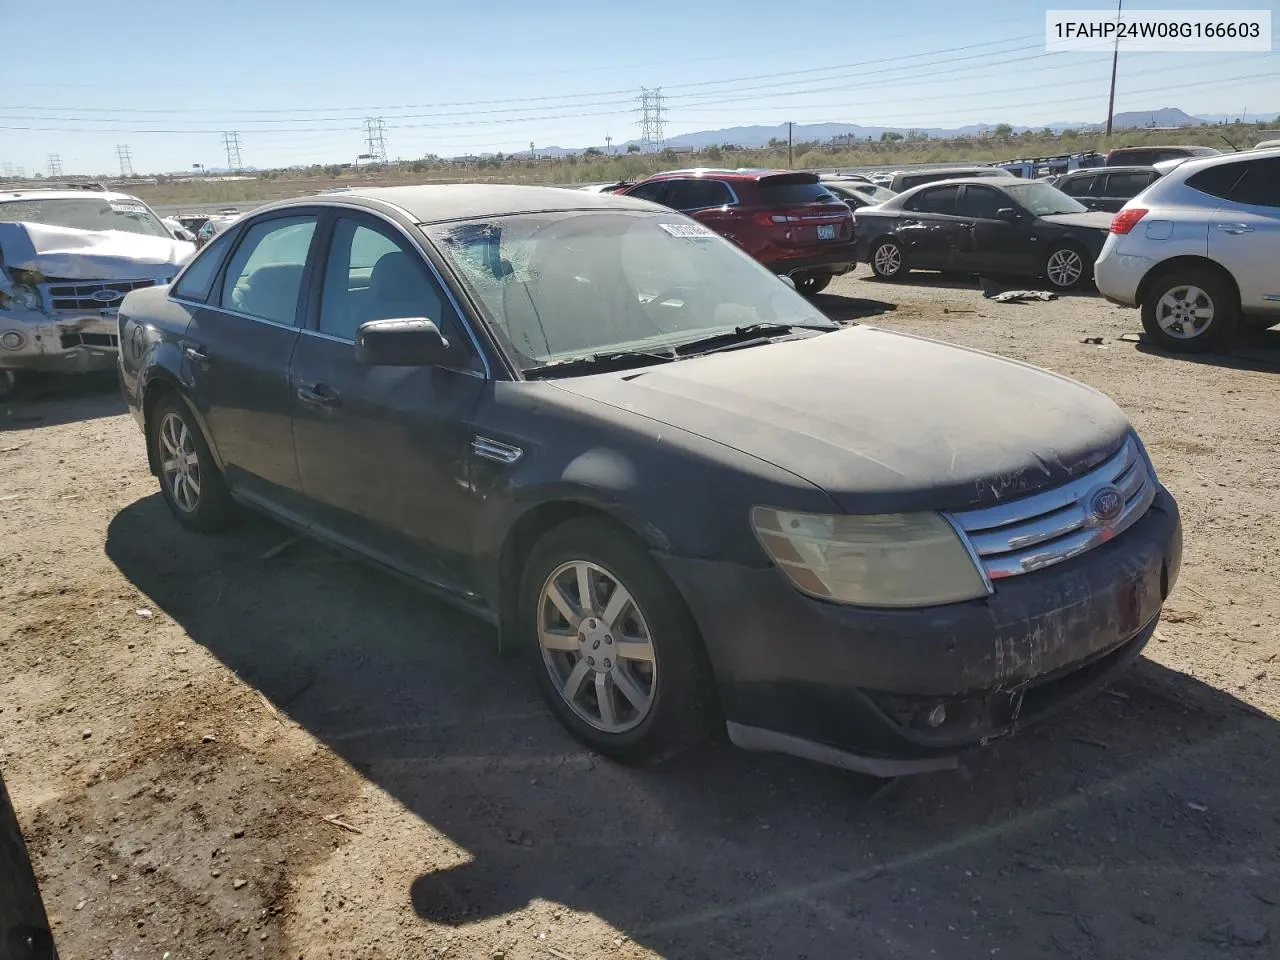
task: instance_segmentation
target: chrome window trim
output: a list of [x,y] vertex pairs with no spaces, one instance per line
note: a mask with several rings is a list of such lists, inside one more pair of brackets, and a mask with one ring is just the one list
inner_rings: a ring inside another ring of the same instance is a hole
[[228,308],[175,297],[171,295],[169,299],[182,305],[196,309],[207,309],[283,329],[295,331],[300,331],[305,329],[296,324],[287,324],[233,310]]

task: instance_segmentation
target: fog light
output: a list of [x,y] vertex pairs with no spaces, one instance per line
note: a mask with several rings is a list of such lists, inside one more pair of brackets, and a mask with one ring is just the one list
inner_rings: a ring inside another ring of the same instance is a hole
[[939,704],[931,710],[926,719],[926,721],[931,728],[936,728],[941,726],[946,720],[946,708],[944,704]]
[[25,343],[25,336],[19,331],[9,330],[0,336],[0,345],[9,350],[16,351],[21,349]]

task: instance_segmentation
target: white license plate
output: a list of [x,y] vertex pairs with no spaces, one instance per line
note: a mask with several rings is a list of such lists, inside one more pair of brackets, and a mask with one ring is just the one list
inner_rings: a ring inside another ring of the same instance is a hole
[[817,233],[817,239],[822,240],[834,240],[836,237],[836,229],[835,225],[819,225],[816,227]]

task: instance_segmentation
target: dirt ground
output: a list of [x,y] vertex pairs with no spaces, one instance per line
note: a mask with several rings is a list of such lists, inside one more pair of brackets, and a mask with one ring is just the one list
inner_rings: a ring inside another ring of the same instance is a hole
[[274,551],[289,535],[256,519],[219,538],[185,533],[169,517],[145,465],[142,439],[109,380],[43,384],[35,395],[0,404],[0,764],[21,818],[64,958],[481,958],[577,960],[654,958],[1160,958],[1275,957],[1280,945],[1280,409],[1280,332],[1263,335],[1232,356],[1175,359],[1119,337],[1139,331],[1137,316],[1088,295],[1029,305],[993,305],[970,283],[878,284],[862,269],[819,299],[839,319],[885,311],[865,321],[995,351],[1078,378],[1110,394],[1132,417],[1184,513],[1186,564],[1148,655],[1111,691],[1049,726],[966,756],[959,771],[889,784],[711,743],[661,769],[624,769],[578,748],[542,708],[521,663],[498,658],[489,628],[309,542]]

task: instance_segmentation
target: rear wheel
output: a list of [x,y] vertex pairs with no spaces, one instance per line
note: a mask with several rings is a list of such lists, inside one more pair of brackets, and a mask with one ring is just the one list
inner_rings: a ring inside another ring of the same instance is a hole
[[160,400],[152,414],[149,424],[149,441],[152,445],[154,461],[158,468],[162,494],[172,514],[186,527],[200,531],[211,531],[224,527],[234,516],[234,508],[221,473],[190,411],[178,397],[171,395]]
[[808,273],[797,275],[794,279],[797,291],[806,297],[818,294],[828,286],[833,278],[831,273]]
[[1142,322],[1147,335],[1159,346],[1175,352],[1197,352],[1211,350],[1226,342],[1234,332],[1239,320],[1239,306],[1233,289],[1222,276],[1211,270],[1193,268],[1169,273],[1157,279],[1147,291],[1142,304]]
[[870,264],[875,276],[885,280],[893,280],[900,279],[908,273],[904,252],[896,240],[887,238],[877,242],[873,247],[870,256]]
[[566,729],[585,745],[623,762],[663,759],[699,742],[709,733],[715,701],[711,675],[696,627],[676,588],[636,541],[627,533],[600,519],[573,520],[549,532],[534,546],[521,579],[519,624],[541,694]]

